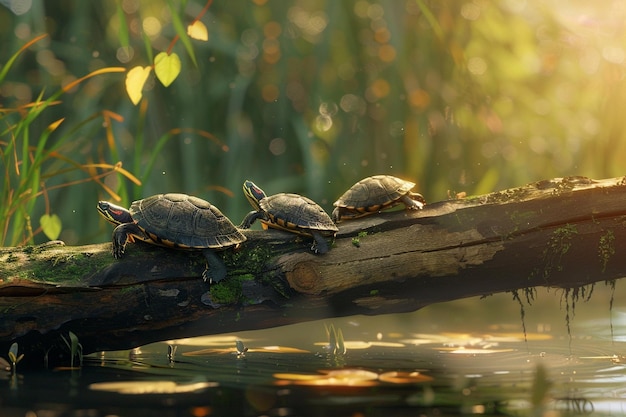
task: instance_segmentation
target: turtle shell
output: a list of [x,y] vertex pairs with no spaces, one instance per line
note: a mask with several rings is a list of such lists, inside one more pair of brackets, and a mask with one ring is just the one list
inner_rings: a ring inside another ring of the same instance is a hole
[[390,175],[377,175],[365,178],[355,184],[340,197],[334,204],[334,206],[365,213],[378,211],[397,204],[402,196],[408,194],[415,184]]
[[134,221],[148,236],[155,243],[171,247],[195,249],[222,249],[242,243],[246,238],[219,209],[203,199],[183,194],[172,193],[157,195],[133,202],[129,210]]
[[259,204],[262,210],[267,213],[268,217],[267,223],[274,227],[301,234],[311,235],[311,230],[327,236],[333,235],[339,231],[337,227],[329,216],[317,203],[306,197],[296,194],[284,193],[280,193],[260,199]]

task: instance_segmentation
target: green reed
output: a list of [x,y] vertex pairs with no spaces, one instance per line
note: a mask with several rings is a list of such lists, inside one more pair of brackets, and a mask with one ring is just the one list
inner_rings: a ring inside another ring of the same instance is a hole
[[[137,179],[118,164],[112,164],[104,162],[92,163],[84,163],[68,157],[67,149],[76,146],[82,128],[96,122],[102,123],[102,116],[100,112],[78,122],[66,129],[60,129],[66,118],[62,117],[49,123],[43,130],[39,125],[44,114],[51,108],[62,104],[62,97],[85,80],[106,73],[120,72],[125,69],[111,67],[97,70],[64,86],[45,99],[43,90],[34,102],[12,108],[1,108],[0,113],[0,160],[2,164],[3,177],[0,183],[0,245],[19,245],[33,243],[34,236],[42,232],[50,239],[56,239],[61,229],[60,219],[50,207],[48,193],[55,189],[68,187],[83,182],[89,181],[97,184],[114,198],[119,199],[118,194],[101,180],[106,176],[116,173],[139,183]],[[25,44],[9,59],[0,72],[0,86],[3,83],[13,64],[26,49],[47,36],[42,35]],[[36,224],[32,217],[36,201],[41,198],[45,200],[45,213]],[[64,182],[55,181],[56,177],[67,178],[68,173],[80,172],[79,176]]]

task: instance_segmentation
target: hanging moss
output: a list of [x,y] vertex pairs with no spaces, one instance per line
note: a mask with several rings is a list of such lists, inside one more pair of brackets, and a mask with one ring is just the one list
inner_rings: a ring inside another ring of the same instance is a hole
[[600,237],[598,249],[598,253],[600,262],[602,266],[601,272],[602,270],[603,274],[606,270],[606,266],[609,260],[615,253],[614,242],[615,238],[614,234],[612,230],[608,230],[604,235]]

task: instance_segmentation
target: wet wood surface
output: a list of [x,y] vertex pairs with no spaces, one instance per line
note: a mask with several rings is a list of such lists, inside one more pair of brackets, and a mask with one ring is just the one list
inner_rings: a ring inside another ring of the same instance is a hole
[[414,311],[433,303],[539,286],[575,288],[596,282],[615,280],[626,275],[626,181],[622,177],[596,181],[578,176],[544,181],[476,197],[430,203],[421,211],[394,211],[339,223],[339,233],[330,252],[321,256],[310,252],[311,240],[280,231],[246,230],[247,241],[236,251],[222,252],[229,274],[225,281],[210,285],[200,278],[205,264],[201,254],[161,248],[141,243],[129,246],[124,260],[113,260],[110,242],[76,247],[51,244],[34,247],[0,249],[0,356],[15,341],[30,360],[68,354],[62,338],[70,331],[77,335],[85,353],[130,348],[156,341],[195,336],[273,327],[299,322],[357,314],[373,315]]

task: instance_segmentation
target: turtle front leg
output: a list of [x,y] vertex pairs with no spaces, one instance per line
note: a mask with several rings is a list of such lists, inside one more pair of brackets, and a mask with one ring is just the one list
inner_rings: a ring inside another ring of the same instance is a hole
[[311,250],[315,252],[316,253],[324,254],[328,252],[330,248],[329,247],[328,243],[324,236],[322,236],[322,234],[316,232],[312,232],[312,235],[314,239],[313,245],[311,246]]
[[249,229],[254,222],[258,219],[261,218],[265,218],[265,216],[263,212],[259,211],[250,211],[244,218],[239,226],[239,228],[244,229]]
[[127,243],[134,243],[134,236],[140,237],[144,235],[144,232],[134,223],[124,223],[126,224],[121,224],[116,227],[113,232],[112,242],[113,246],[113,254],[114,258],[118,259],[122,258],[125,252],[125,248]]
[[204,281],[209,283],[209,284],[218,282],[224,279],[227,275],[227,271],[225,266],[221,258],[216,254],[214,250],[208,249],[204,249],[202,252],[206,259],[207,263],[206,268],[203,272],[202,276]]
[[414,210],[418,210],[423,208],[425,200],[422,195],[417,193],[411,193],[401,197],[400,199],[405,205],[407,209]]

